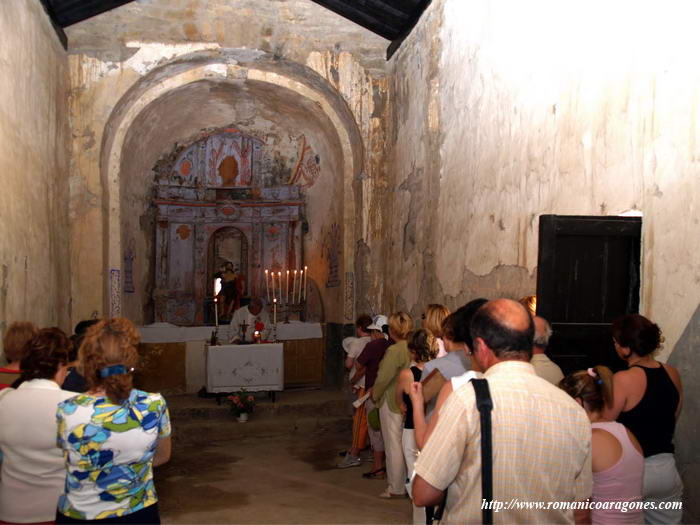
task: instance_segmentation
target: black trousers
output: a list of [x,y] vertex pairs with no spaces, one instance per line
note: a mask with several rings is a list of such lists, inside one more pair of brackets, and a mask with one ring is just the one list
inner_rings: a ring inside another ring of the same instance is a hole
[[64,515],[57,511],[56,516],[56,524],[85,524],[89,523],[104,524],[122,524],[145,525],[160,525],[160,520],[158,504],[156,503],[138,511],[119,517],[108,518],[96,520],[84,520],[72,518]]

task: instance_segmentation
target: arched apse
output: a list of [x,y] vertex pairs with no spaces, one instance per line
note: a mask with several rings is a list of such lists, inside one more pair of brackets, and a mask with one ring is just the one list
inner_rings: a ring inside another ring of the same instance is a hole
[[[148,244],[147,195],[154,164],[171,151],[176,143],[186,143],[204,130],[234,125],[246,132],[265,135],[272,148],[280,135],[310,142],[322,163],[322,177],[333,182],[331,190],[322,184],[307,191],[310,234],[307,238],[310,252],[316,249],[318,253],[309,257],[311,276],[321,281],[327,278],[323,262],[327,248],[324,235],[335,235],[336,248],[340,255],[341,285],[326,291],[328,319],[337,321],[354,316],[352,295],[355,231],[355,203],[352,182],[362,169],[362,143],[355,120],[342,97],[318,74],[303,66],[250,50],[202,51],[181,57],[152,71],[131,88],[114,108],[105,130],[101,156],[104,214],[105,308],[112,315],[127,315],[142,323],[149,320],[146,302],[149,260],[152,250]],[[136,293],[124,294],[122,284],[126,246],[136,257],[128,264]],[[336,228],[324,223],[328,209],[337,212]]]

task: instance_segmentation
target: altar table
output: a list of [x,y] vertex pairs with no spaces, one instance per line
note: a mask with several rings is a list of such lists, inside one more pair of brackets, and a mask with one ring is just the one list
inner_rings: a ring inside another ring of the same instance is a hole
[[284,356],[283,343],[271,344],[224,345],[208,347],[206,357],[206,391],[212,393],[232,392],[243,390],[252,392],[259,391],[282,391],[284,387]]

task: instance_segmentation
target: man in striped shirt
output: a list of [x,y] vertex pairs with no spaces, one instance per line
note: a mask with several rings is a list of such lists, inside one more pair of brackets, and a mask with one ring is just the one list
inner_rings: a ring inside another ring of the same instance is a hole
[[[564,392],[538,376],[530,362],[534,330],[532,318],[522,305],[506,299],[498,299],[485,304],[472,319],[471,332],[474,343],[473,358],[485,372],[494,406],[492,415],[493,463],[493,500],[511,506],[494,514],[494,523],[574,523],[574,513],[571,508],[563,509],[561,503],[587,500],[591,494],[592,477],[591,466],[590,423],[582,407]],[[434,505],[440,501],[444,490],[449,488],[443,523],[480,523],[482,519],[480,426],[473,385],[466,384],[455,391],[442,407],[438,424],[415,465],[416,476],[413,491],[415,505]],[[542,505],[525,505],[521,502],[542,502]]]

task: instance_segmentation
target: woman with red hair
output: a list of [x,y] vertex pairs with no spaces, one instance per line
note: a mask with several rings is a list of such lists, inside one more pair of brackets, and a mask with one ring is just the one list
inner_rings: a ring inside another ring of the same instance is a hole
[[37,328],[30,322],[14,322],[9,327],[3,338],[3,350],[8,363],[6,367],[0,367],[0,390],[10,386],[20,377],[20,364],[21,360],[24,355],[27,343],[37,334]]
[[160,523],[156,493],[153,480],[153,467],[168,461],[170,456],[170,423],[166,402],[160,394],[144,392],[133,388],[132,372],[138,361],[137,348],[139,334],[131,322],[121,317],[102,321],[88,328],[78,356],[79,368],[87,383],[88,391],[59,404],[56,416],[58,423],[58,442],[65,455],[67,475],[64,494],[59,499],[56,523],[83,523],[109,519],[109,523]]

